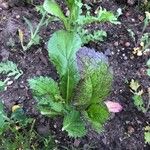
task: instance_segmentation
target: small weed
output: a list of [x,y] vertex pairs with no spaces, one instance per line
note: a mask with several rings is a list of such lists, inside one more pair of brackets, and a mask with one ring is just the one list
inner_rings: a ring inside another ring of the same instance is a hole
[[145,143],[150,144],[150,126],[146,126],[145,129],[144,135],[145,141]]
[[4,110],[4,106],[1,101],[0,106],[0,122],[1,120],[0,129],[0,149],[9,150],[23,149],[24,150],[31,149],[35,150],[36,149],[45,148],[43,149],[48,150],[55,147],[55,145],[51,135],[50,135],[47,137],[42,137],[34,130],[35,120],[26,116],[24,113],[23,109],[18,105],[13,106],[12,108],[12,112],[10,116],[7,116],[7,115]]
[[130,83],[131,92],[135,95],[133,95],[134,104],[137,108],[138,110],[144,112],[142,113],[147,113],[149,111],[150,101],[150,90],[148,87],[148,92],[149,96],[148,101],[146,106],[145,107],[144,101],[142,97],[143,91],[144,90],[140,89],[141,87],[138,81],[132,79]]
[[149,12],[145,12],[146,16],[144,20],[144,24],[143,29],[141,35],[138,40],[137,44],[135,44],[140,46],[136,46],[133,50],[133,54],[137,54],[137,56],[142,56],[142,54],[148,51],[149,51],[150,43],[150,34],[148,33],[144,33],[146,29],[150,22],[150,13]]
[[18,69],[16,64],[11,61],[7,61],[5,62],[1,62],[0,65],[0,73],[1,75],[5,75],[8,77],[2,81],[1,79],[0,82],[0,91],[3,91],[7,86],[8,85],[9,85],[14,82],[11,81],[11,78],[15,78],[13,79],[16,80],[23,74],[22,70]]

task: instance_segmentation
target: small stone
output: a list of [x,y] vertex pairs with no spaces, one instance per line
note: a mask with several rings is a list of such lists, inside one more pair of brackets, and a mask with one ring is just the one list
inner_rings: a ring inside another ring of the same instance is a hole
[[134,59],[134,58],[133,54],[131,57],[130,55],[130,59]]
[[117,47],[119,44],[118,42],[115,42],[114,45],[115,46]]
[[107,142],[106,138],[103,138],[102,141],[106,146]]
[[33,105],[36,103],[34,101],[30,103]]
[[57,143],[61,143],[57,140],[54,140],[56,144]]
[[144,16],[138,15],[139,20],[142,21],[144,20]]
[[127,0],[128,5],[133,6],[135,4],[135,0]]
[[16,19],[19,19],[20,17],[20,15],[16,15]]
[[19,85],[21,89],[24,89],[26,87],[22,84]]
[[37,128],[38,133],[41,135],[49,135],[50,131],[49,130],[49,126],[47,125],[48,126],[41,125],[40,124]]
[[127,17],[131,16],[130,15],[130,13],[128,12],[124,15]]
[[142,51],[138,51],[137,56],[142,56],[143,55]]
[[111,54],[114,55],[115,54],[112,50]]
[[132,126],[128,126],[128,133],[131,134],[135,131],[133,127]]
[[80,141],[81,140],[75,139],[74,144],[75,147],[79,147]]
[[131,46],[130,45],[130,42],[126,42],[125,45],[127,47]]
[[57,126],[58,125],[54,124],[54,128],[57,128]]
[[126,56],[124,56],[124,60],[127,60],[129,58]]

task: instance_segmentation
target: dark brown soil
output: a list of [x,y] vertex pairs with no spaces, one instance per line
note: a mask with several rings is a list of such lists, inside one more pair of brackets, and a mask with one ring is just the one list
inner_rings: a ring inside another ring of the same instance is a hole
[[[38,132],[47,132],[50,128],[50,132],[55,136],[55,140],[59,146],[60,150],[67,148],[70,149],[74,146],[77,149],[81,148],[85,150],[89,149],[106,150],[148,150],[150,147],[144,143],[144,127],[150,122],[150,114],[146,115],[136,109],[133,103],[132,96],[128,83],[126,82],[136,78],[141,84],[147,98],[147,87],[150,87],[150,79],[145,72],[146,68],[145,64],[148,59],[149,55],[144,55],[140,57],[133,55],[133,48],[135,47],[141,32],[143,24],[141,19],[144,14],[137,9],[136,5],[131,6],[126,3],[124,4],[106,0],[101,0],[103,2],[91,3],[92,8],[95,9],[100,5],[108,10],[115,11],[121,7],[123,11],[123,15],[119,17],[122,25],[100,24],[95,24],[90,26],[91,29],[104,29],[107,31],[108,35],[107,39],[103,42],[92,42],[86,46],[95,48],[95,50],[104,52],[108,57],[114,73],[114,82],[112,92],[108,100],[119,101],[123,107],[123,111],[117,114],[112,114],[112,119],[106,124],[104,132],[100,134],[90,131],[83,139],[71,139],[67,137],[67,134],[61,131],[61,119],[49,119],[41,116],[36,109],[36,103],[31,94],[27,82],[27,80],[35,76],[43,75],[44,76],[50,76],[56,80],[58,79],[55,69],[49,61],[46,48],[46,43],[51,34],[55,31],[61,28],[61,24],[57,22],[55,23],[50,23],[48,27],[44,27],[41,32],[43,39],[40,45],[32,47],[28,52],[24,53],[22,52],[18,36],[18,29],[23,30],[26,34],[28,40],[29,32],[26,25],[23,20],[23,16],[29,18],[35,26],[38,22],[40,17],[34,9],[32,5],[21,3],[23,4],[15,3],[8,6],[10,7],[0,9],[0,61],[10,60],[16,63],[19,68],[23,70],[23,75],[11,85],[10,85],[6,91],[0,93],[0,97],[9,111],[14,104],[22,104],[27,115],[38,118],[37,119],[36,127]],[[132,29],[136,36],[136,42],[131,38],[127,30],[128,28]],[[40,130],[44,127],[46,131]]]

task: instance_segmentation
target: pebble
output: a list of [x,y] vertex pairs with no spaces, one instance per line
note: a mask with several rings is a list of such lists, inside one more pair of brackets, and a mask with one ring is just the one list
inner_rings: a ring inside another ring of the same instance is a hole
[[81,140],[75,139],[74,144],[72,144],[76,147],[79,147],[80,141]]
[[114,55],[115,54],[112,50],[111,54]]
[[43,136],[48,135],[49,135],[50,131],[49,130],[49,126],[48,125],[44,126],[46,125],[39,125],[37,128],[37,130],[40,135],[45,135]]
[[131,46],[130,45],[130,42],[126,42],[125,45],[127,47]]
[[19,19],[20,17],[20,15],[16,15],[16,19]]
[[127,0],[128,5],[133,6],[135,4],[135,0]]
[[115,45],[116,47],[119,45],[118,41],[114,43],[114,47]]
[[57,128],[57,126],[58,125],[54,124],[54,128]]
[[130,15],[130,13],[128,12],[124,15],[127,17],[131,16]]
[[124,56],[124,60],[127,60],[129,58],[126,56]]
[[103,138],[102,141],[106,146],[107,142],[106,138]]
[[131,134],[135,131],[133,127],[132,126],[128,126],[128,133]]
[[133,22],[135,22],[135,19],[133,18],[130,20]]
[[30,103],[33,105],[36,103],[34,101]]
[[133,54],[131,57],[130,55],[130,59],[133,60],[134,58]]

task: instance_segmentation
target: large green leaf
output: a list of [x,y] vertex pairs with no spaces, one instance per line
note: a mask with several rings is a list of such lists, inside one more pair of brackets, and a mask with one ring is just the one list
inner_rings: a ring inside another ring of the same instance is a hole
[[91,79],[93,92],[92,91],[91,103],[96,103],[102,101],[106,100],[105,99],[108,95],[111,89],[112,81],[112,74],[111,74],[107,64],[101,63],[99,67],[96,69],[92,71],[91,71],[90,75]]
[[90,102],[92,95],[92,89],[93,91],[92,86],[92,82],[90,76],[88,79],[88,77],[85,79],[80,81],[79,85],[78,83],[76,94],[74,100],[74,105],[77,106],[88,106],[88,105]]
[[56,101],[60,96],[59,88],[57,84],[52,78],[45,77],[39,76],[41,77],[36,77],[32,79],[28,80],[30,88],[33,92],[33,95],[36,97],[48,97],[53,100]]
[[0,80],[0,93],[2,90],[3,92],[6,86],[6,83],[5,82]]
[[[80,56],[82,57],[78,64],[80,73],[82,78],[80,81],[78,87],[77,85],[77,89],[75,97],[75,104],[78,105],[87,105],[104,101],[105,99],[108,95],[110,91],[112,83],[112,74],[108,65],[102,57],[102,56],[97,53],[94,54],[95,58],[92,56],[94,52],[90,54],[90,51],[89,51],[83,55],[83,53],[81,49]],[[81,63],[83,64],[80,64]]]
[[22,71],[18,69],[16,64],[11,61],[7,61],[5,62],[1,62],[0,65],[0,74],[7,74],[8,77],[10,77],[14,76],[14,79],[18,79],[23,73]]
[[85,135],[86,133],[85,125],[81,119],[80,117],[80,113],[77,111],[73,110],[70,112],[64,117],[63,126],[62,130],[64,131],[65,130],[67,131],[69,136],[72,137],[76,137],[74,138],[78,137],[81,137]]
[[51,60],[55,66],[60,76],[60,87],[61,93],[63,97],[67,102],[70,100],[73,93],[73,91],[75,87],[78,82],[79,78],[76,60],[76,53],[79,49],[81,46],[81,41],[80,37],[76,34],[72,32],[69,32],[61,30],[56,32],[55,32],[50,39],[48,43],[48,50],[49,56]]
[[53,15],[60,18],[61,20],[65,21],[66,19],[65,15],[64,14],[59,6],[55,0],[45,0],[43,6],[46,11],[52,15]]
[[104,105],[95,104],[91,105],[87,110],[86,109],[85,116],[89,122],[90,122],[92,127],[98,132],[102,131],[104,123],[108,120],[109,116],[109,113],[107,107]]
[[43,116],[44,115],[51,117],[58,115],[62,115],[64,110],[64,107],[63,102],[59,101],[60,102],[55,102],[49,98],[40,98],[42,99],[37,99],[38,103],[38,108]]
[[63,110],[63,99],[61,98],[59,88],[57,83],[52,79],[47,77],[44,77],[40,76],[42,77],[37,77],[29,80],[29,84],[31,89],[32,89],[33,93],[34,96],[37,101],[38,105],[38,109],[39,109],[42,115],[50,116],[51,117],[60,114]]

